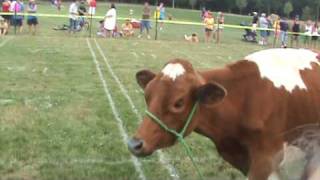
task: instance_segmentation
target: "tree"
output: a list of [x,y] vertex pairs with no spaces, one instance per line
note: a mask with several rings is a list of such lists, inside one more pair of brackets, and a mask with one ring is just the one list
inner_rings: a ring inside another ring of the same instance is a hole
[[240,10],[240,14],[242,14],[243,7],[244,8],[247,6],[248,2],[247,0],[236,0],[236,5],[239,9]]
[[190,5],[193,10],[196,4],[197,4],[197,0],[189,0],[189,5]]
[[303,18],[306,19],[310,19],[312,15],[312,9],[308,6],[307,6],[303,8]]
[[284,10],[283,10],[285,15],[288,17],[293,10],[293,7],[291,2],[289,1],[287,2],[286,2],[284,6]]

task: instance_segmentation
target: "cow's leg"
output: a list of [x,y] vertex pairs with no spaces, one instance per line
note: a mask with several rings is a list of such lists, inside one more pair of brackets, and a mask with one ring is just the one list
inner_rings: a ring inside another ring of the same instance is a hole
[[277,143],[277,141],[268,141],[272,143],[259,143],[256,145],[252,147],[250,154],[251,160],[249,174],[249,180],[268,180],[269,178],[272,174],[277,168],[279,163],[276,159],[276,154],[280,151],[282,147],[282,143]]

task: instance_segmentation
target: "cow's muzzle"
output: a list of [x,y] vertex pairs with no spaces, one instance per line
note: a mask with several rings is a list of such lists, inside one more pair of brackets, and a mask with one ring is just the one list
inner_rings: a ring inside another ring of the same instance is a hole
[[129,149],[131,153],[138,157],[142,157],[150,155],[152,153],[146,153],[144,150],[144,141],[141,139],[134,137],[129,140],[127,146],[128,144],[128,149]]

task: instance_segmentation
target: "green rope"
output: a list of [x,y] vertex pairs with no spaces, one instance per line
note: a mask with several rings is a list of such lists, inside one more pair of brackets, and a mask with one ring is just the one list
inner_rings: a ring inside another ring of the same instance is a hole
[[170,128],[163,123],[159,118],[152,113],[150,111],[146,110],[146,114],[155,122],[162,128],[166,131],[174,135],[177,139],[183,146],[187,155],[191,161],[199,176],[201,180],[203,180],[204,179],[202,174],[199,168],[195,162],[193,156],[193,154],[190,147],[188,145],[184,139],[185,133],[190,124],[192,120],[198,105],[198,102],[196,102],[193,106],[193,107],[189,115],[185,124],[180,133],[179,133],[175,130]]

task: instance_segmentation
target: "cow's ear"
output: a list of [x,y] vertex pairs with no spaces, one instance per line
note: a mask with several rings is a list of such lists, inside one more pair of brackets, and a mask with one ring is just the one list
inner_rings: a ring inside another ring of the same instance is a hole
[[155,77],[155,73],[152,72],[148,70],[142,70],[136,73],[136,78],[137,82],[142,89],[146,89],[145,88],[150,81]]
[[208,104],[214,104],[219,102],[227,95],[227,91],[226,90],[223,86],[219,84],[214,82],[209,82],[211,83],[208,83],[199,87],[196,91],[196,96],[197,100],[201,103]]

